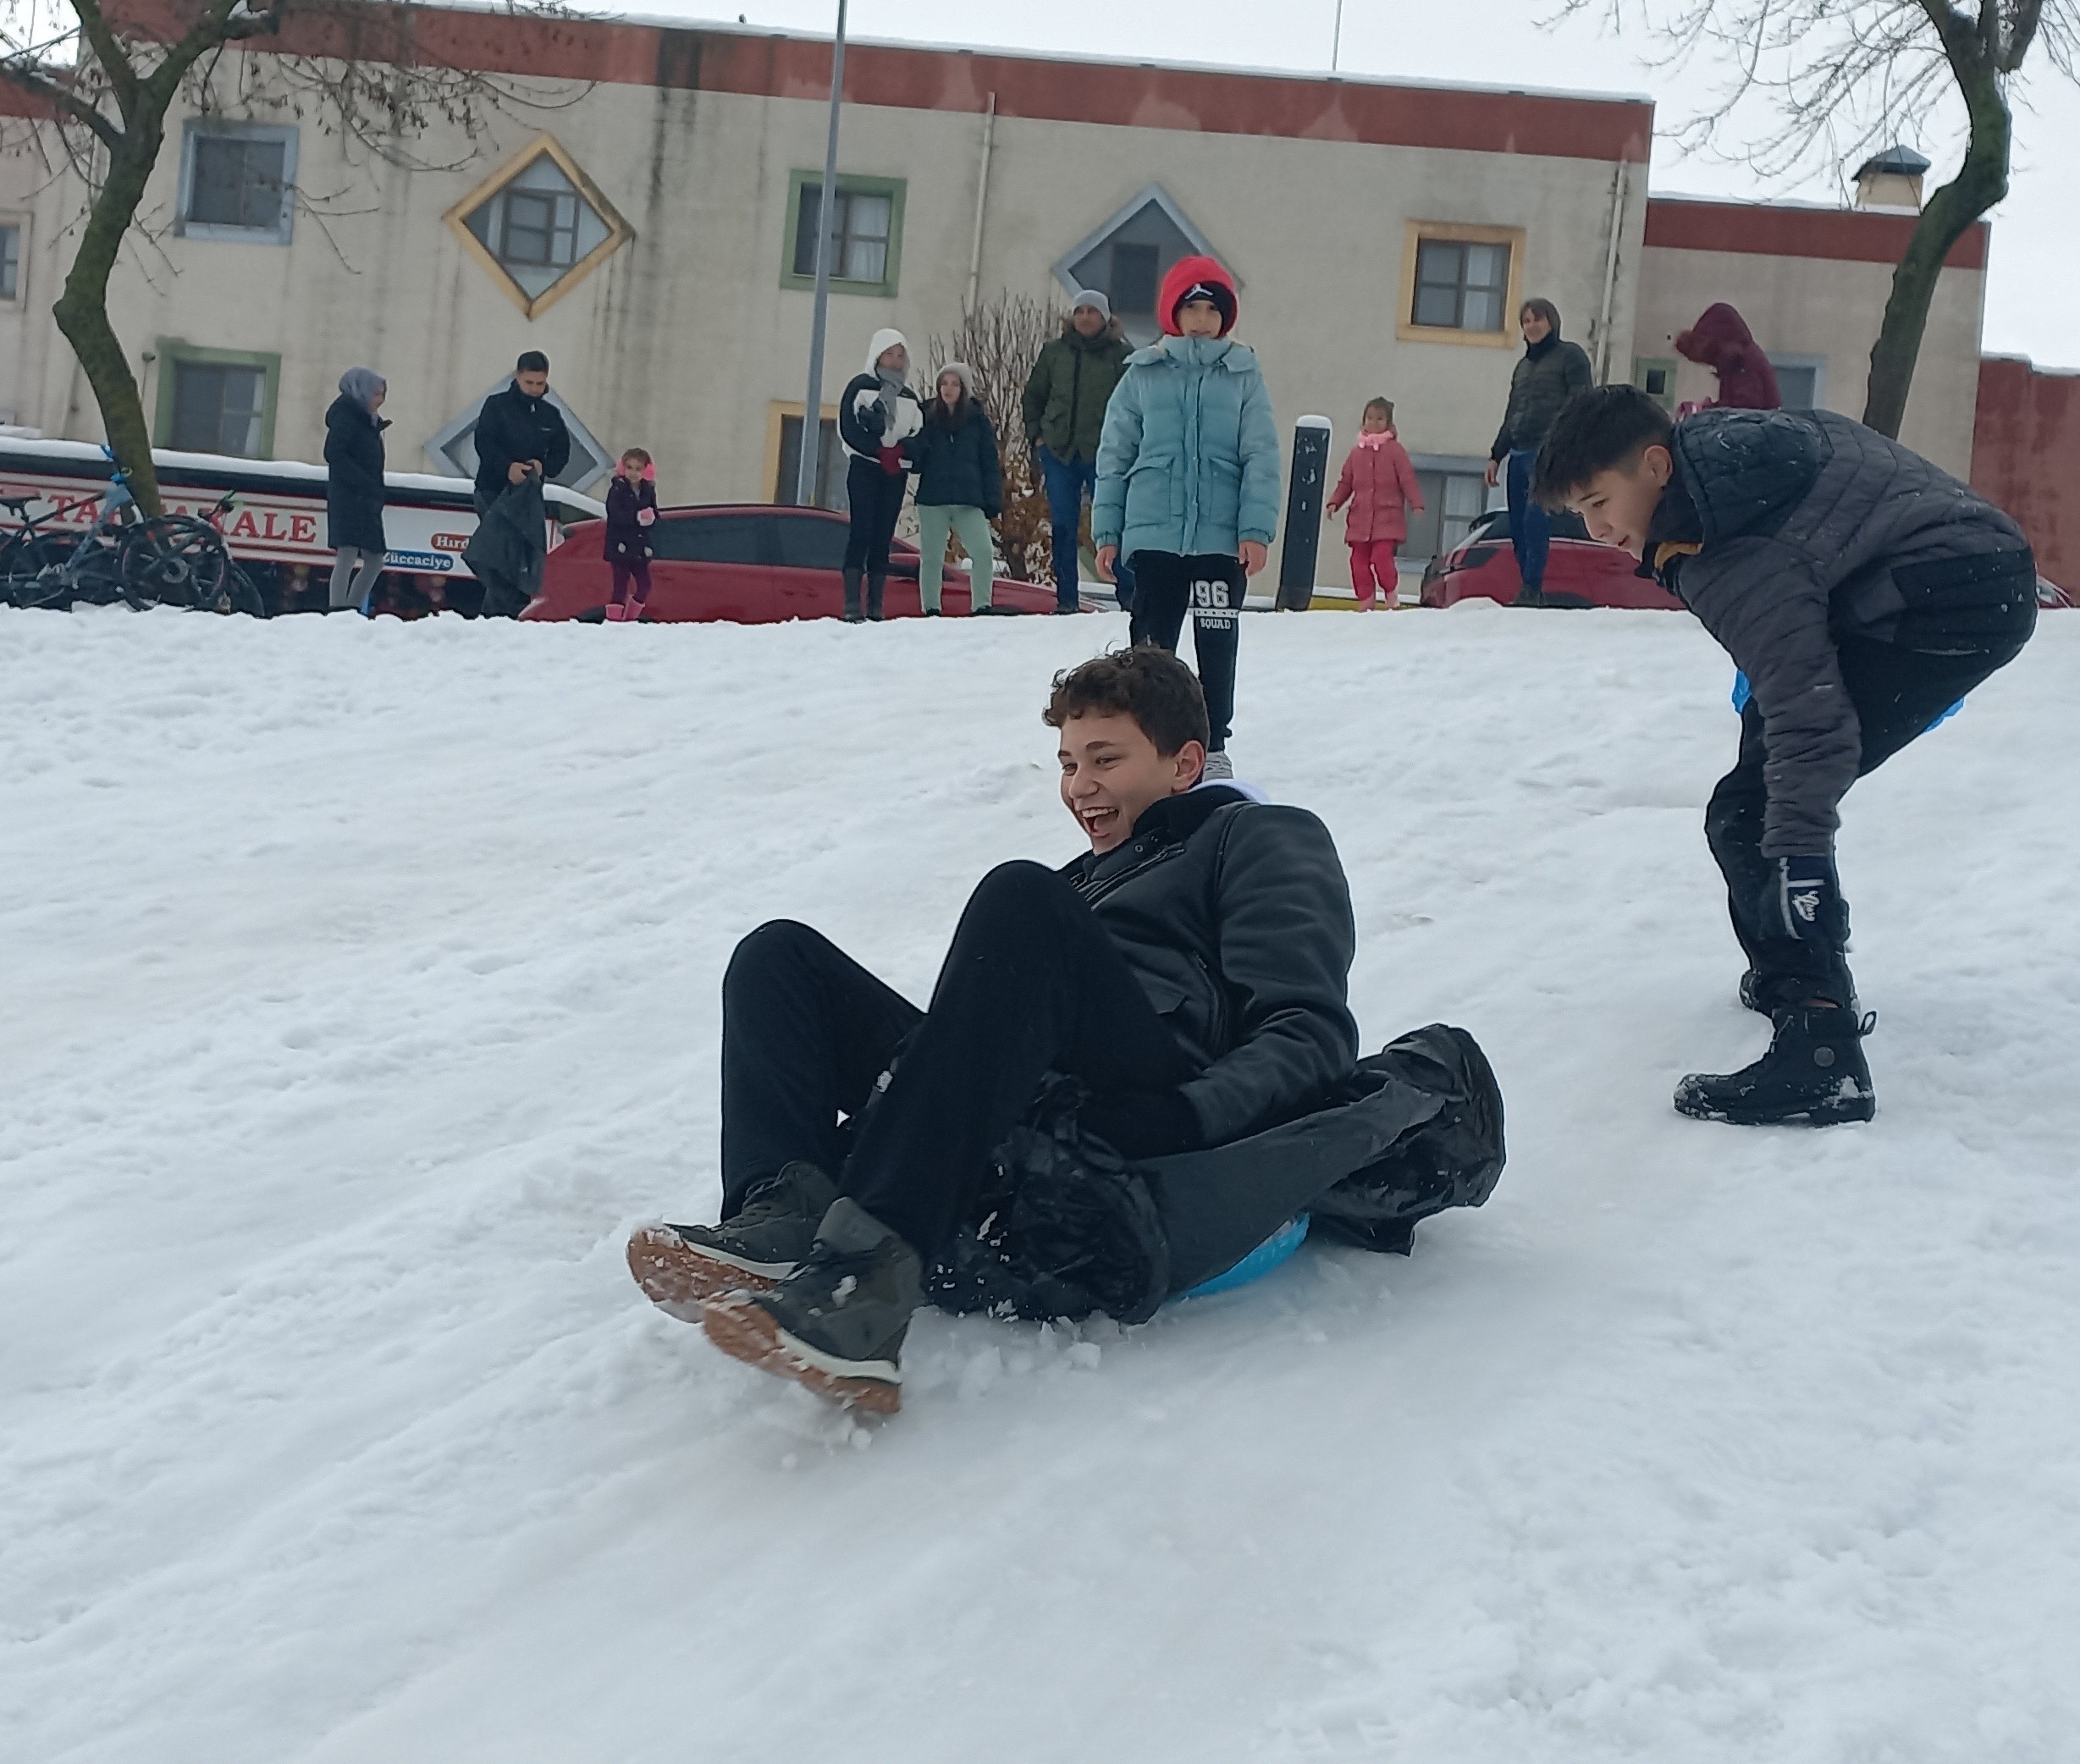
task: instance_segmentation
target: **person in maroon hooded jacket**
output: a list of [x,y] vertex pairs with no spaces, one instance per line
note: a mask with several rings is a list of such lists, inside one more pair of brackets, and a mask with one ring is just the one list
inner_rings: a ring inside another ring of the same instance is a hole
[[1697,408],[1774,410],[1781,407],[1781,396],[1772,363],[1734,306],[1722,302],[1711,305],[1691,328],[1676,335],[1674,345],[1682,357],[1714,370],[1719,383],[1719,397]]

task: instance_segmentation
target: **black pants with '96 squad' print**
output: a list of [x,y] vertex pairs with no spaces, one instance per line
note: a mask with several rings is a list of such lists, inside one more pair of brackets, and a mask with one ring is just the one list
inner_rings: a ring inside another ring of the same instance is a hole
[[1248,580],[1239,559],[1233,554],[1180,554],[1143,549],[1129,560],[1136,586],[1130,632],[1134,642],[1150,641],[1174,653],[1188,611],[1193,619],[1197,670],[1206,702],[1211,727],[1210,751],[1223,752],[1232,727],[1239,620]]

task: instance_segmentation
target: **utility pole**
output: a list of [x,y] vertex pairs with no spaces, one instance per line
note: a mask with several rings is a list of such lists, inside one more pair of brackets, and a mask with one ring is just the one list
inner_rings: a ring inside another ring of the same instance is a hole
[[1345,0],[1336,0],[1334,13],[1334,23],[1332,37],[1332,73],[1339,70],[1341,32]]
[[797,504],[802,506],[817,505],[820,457],[820,412],[830,269],[831,234],[836,208],[836,183],[847,19],[847,0],[839,0],[831,67],[828,135],[823,179],[819,193],[812,329],[797,472]]

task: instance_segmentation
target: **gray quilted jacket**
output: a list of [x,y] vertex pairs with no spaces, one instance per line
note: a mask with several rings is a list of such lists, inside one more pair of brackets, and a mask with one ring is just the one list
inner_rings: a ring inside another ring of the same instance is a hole
[[2013,650],[2033,628],[2035,571],[2026,538],[2013,520],[1923,458],[1847,417],[1825,411],[1715,410],[1694,414],[1674,428],[1675,479],[1657,512],[1646,551],[1652,572],[1688,605],[1748,677],[1766,730],[1768,802],[1763,852],[1772,857],[1829,851],[1841,798],[1858,774],[1862,748],[1858,715],[1843,685],[1837,643],[1864,637],[1934,653]]

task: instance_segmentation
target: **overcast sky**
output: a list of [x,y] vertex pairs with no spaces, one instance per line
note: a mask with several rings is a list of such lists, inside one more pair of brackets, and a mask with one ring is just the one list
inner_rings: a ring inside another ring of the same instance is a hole
[[[1329,67],[1336,0],[852,0],[848,30],[852,36],[1321,71]],[[1654,47],[1644,38],[1606,36],[1593,19],[1575,19],[1548,30],[1537,22],[1558,9],[1559,0],[1345,0],[1341,64],[1343,71],[1381,76],[1649,95],[1663,132],[1706,107],[1724,70],[1700,65],[1671,75],[1646,65]],[[2080,274],[2080,95],[2046,66],[2018,92],[2017,143],[2011,196],[1995,213],[1983,341],[1988,351],[2031,355],[2040,364],[2080,368],[2080,347],[2063,296]],[[1799,178],[1763,189],[1747,168],[1700,157],[1683,159],[1668,140],[1657,142],[1652,183],[1656,191],[1835,201],[1842,196],[1841,168],[1815,163]],[[828,34],[836,0],[641,0],[629,13],[748,24]],[[1939,179],[1956,166],[1962,136],[1934,119],[1916,144],[1935,161]]]

